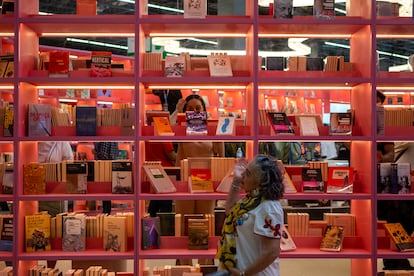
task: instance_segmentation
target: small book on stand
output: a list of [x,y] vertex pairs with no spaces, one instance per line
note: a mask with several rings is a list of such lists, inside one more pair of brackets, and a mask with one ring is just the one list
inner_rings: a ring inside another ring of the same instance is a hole
[[51,232],[50,224],[51,216],[46,213],[37,213],[39,214],[27,215],[25,217],[25,248],[26,252],[49,251],[51,250],[51,242],[50,238]]
[[79,193],[86,193],[87,187],[87,163],[82,162],[78,162],[68,163],[65,162],[66,178],[66,193],[70,194]]
[[117,194],[127,194],[132,193],[133,182],[132,178],[133,164],[131,161],[113,161],[111,165],[112,167],[112,193]]
[[344,235],[344,228],[343,226],[333,225],[327,225],[324,230],[321,243],[320,246],[320,250],[323,251],[335,251],[337,252],[342,250],[342,246]]
[[175,135],[175,134],[170,124],[169,117],[153,117],[152,120],[153,120],[154,128],[155,135],[164,136],[171,136]]
[[207,112],[205,111],[186,111],[185,115],[186,117],[186,134],[189,135],[207,135],[208,132],[207,127]]
[[90,76],[93,77],[110,77],[112,76],[111,67],[112,52],[100,51],[93,51],[91,54],[91,61]]
[[235,133],[235,122],[236,118],[234,117],[227,116],[223,117],[219,117],[217,126],[216,131],[216,135],[234,135]]
[[326,192],[329,193],[351,193],[353,192],[353,188],[354,170],[352,167],[340,167],[342,166],[337,167],[331,166],[328,170],[328,179]]
[[274,134],[279,135],[292,135],[294,134],[294,130],[285,112],[278,112],[268,111],[267,113],[267,117],[274,133]]
[[332,112],[334,113],[330,113],[330,127],[329,129],[330,135],[351,135],[352,133],[352,127],[353,123],[352,112]]
[[185,56],[166,56],[165,59],[165,65],[164,69],[165,77],[182,77],[184,76],[185,66]]
[[324,181],[323,183],[321,168],[308,168],[304,167],[303,169],[302,167],[302,184],[303,192],[323,192],[324,190]]
[[392,245],[396,247],[393,248],[399,249],[397,250],[403,252],[408,251],[414,251],[414,243],[410,235],[409,236],[405,229],[401,224],[402,223],[386,223],[385,222],[384,227],[386,231],[390,237],[392,241]]
[[28,104],[28,136],[32,137],[49,136],[51,135],[52,116],[51,111],[51,106],[48,104]]
[[213,53],[207,57],[208,60],[210,76],[215,77],[232,77],[233,75],[230,57],[225,53]]
[[160,239],[161,233],[160,218],[158,217],[143,217],[142,220],[142,249],[146,250],[151,249],[159,249],[161,245]]
[[209,243],[209,222],[207,218],[203,218],[199,219],[195,218],[192,218],[188,220],[188,249],[193,250],[206,249],[204,250],[208,249]]
[[293,239],[287,229],[286,226],[283,226],[282,231],[280,242],[280,245],[281,251],[293,251],[297,248],[295,243]]
[[165,171],[161,164],[145,164],[144,162],[143,168],[146,175],[146,176],[151,184],[152,189],[156,193],[172,193],[176,192],[176,188],[173,183],[172,181]]
[[207,13],[207,0],[184,0],[183,7],[184,5],[184,18],[205,18]]

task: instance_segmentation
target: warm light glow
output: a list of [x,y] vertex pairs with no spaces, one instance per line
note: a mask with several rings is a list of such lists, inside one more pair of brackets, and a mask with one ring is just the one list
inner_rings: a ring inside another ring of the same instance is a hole
[[339,38],[348,39],[352,36],[349,34],[309,34],[299,33],[301,34],[296,33],[280,34],[271,33],[269,34],[258,34],[259,39],[260,38],[322,38],[331,38],[329,39],[335,38]]
[[376,38],[391,39],[412,39],[414,38],[414,34],[383,34],[377,34]]
[[12,89],[15,87],[12,85],[0,85],[0,89]]
[[237,85],[222,85],[216,84],[218,85],[200,85],[202,86],[195,85],[151,85],[147,88],[152,89],[193,89],[194,87],[195,86],[199,89],[245,89],[246,87],[247,86]]
[[134,86],[130,86],[126,85],[122,86],[118,85],[40,85],[36,87],[39,89],[133,89],[136,87]]
[[282,86],[268,85],[270,86],[259,86],[259,89],[305,89],[324,90],[351,90],[352,88],[353,87],[345,86],[304,86],[300,86],[298,85],[294,86],[290,85]]
[[106,105],[112,105],[113,103],[114,102],[106,101],[97,101],[97,104]]
[[407,93],[401,92],[383,92],[384,95],[403,95]]
[[59,32],[54,33],[50,32],[44,32],[46,33],[41,33],[41,36],[46,37],[66,37],[70,36],[79,37],[133,37],[136,35],[133,33],[81,33],[83,32],[77,33],[66,33],[62,32],[58,33]]
[[59,99],[59,102],[65,102],[72,103],[76,103],[79,101],[75,99]]
[[377,90],[388,90],[405,91],[410,91],[414,90],[414,86],[379,86],[381,85],[377,86]]
[[246,33],[198,33],[184,32],[182,33],[151,33],[150,32],[149,37],[172,37],[170,38],[179,37],[194,37],[201,38],[199,37],[212,38],[216,38],[218,37],[223,38],[227,37],[234,38],[246,37]]
[[12,32],[7,33],[9,32],[0,32],[0,37],[7,37],[14,36],[14,33]]

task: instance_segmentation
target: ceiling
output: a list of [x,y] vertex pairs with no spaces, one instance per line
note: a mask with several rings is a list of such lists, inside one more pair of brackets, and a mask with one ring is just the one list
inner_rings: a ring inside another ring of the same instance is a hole
[[[414,41],[399,39],[383,39],[378,41],[378,49],[380,52],[380,64],[381,70],[388,70],[388,66],[403,65],[407,64],[407,59],[403,57],[414,53]],[[303,42],[303,43],[311,48],[311,55],[324,57],[330,55],[341,55],[345,56],[345,60],[349,62],[349,40],[330,40],[328,44],[326,40],[316,39],[309,39]],[[109,0],[97,0],[97,14],[134,14],[134,4],[123,1]],[[76,14],[76,0],[59,0],[59,5],[56,5],[56,0],[39,0],[39,11],[47,13],[70,14]],[[106,47],[69,41],[64,38],[41,37],[39,43],[43,45],[78,49],[92,51],[108,50]],[[182,9],[182,0],[148,0],[149,5],[148,14],[177,14],[177,12],[169,10],[161,9],[155,7],[167,7],[173,9]],[[259,50],[276,52],[290,50],[287,39],[261,39],[259,43]],[[91,37],[88,39],[96,41],[124,46],[123,49],[110,48],[113,54],[122,55],[127,55],[127,38],[97,38]],[[220,43],[214,45],[186,39],[180,40],[180,47],[192,49],[197,49],[220,50]],[[295,15],[312,15],[312,6],[306,7],[295,7],[294,12]],[[215,15],[218,13],[218,0],[209,0],[208,5],[208,14]],[[259,14],[268,14],[268,7],[259,6]],[[345,10],[345,2],[335,4],[336,10]],[[343,16],[343,13],[337,12],[337,16]]]

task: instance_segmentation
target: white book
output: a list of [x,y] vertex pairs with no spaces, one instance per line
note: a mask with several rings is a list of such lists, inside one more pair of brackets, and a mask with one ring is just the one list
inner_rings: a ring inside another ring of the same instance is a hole
[[218,122],[216,130],[216,135],[234,135],[235,133],[235,117],[226,116],[224,117],[220,117],[218,118]]
[[184,9],[184,18],[205,18],[207,13],[207,0],[184,0],[184,5],[183,3]]

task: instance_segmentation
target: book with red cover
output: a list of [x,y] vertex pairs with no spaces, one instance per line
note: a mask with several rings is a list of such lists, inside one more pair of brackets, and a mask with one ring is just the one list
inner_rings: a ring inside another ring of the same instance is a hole
[[274,134],[279,135],[281,134],[286,135],[286,134],[290,135],[294,134],[294,130],[285,112],[276,112],[268,111],[267,113],[267,117],[272,128],[274,132]]
[[205,192],[214,192],[213,181],[212,182],[211,169],[209,168],[191,168],[190,171],[190,176],[188,180],[189,184],[190,190],[192,193]]
[[353,191],[353,187],[354,169],[351,167],[343,167],[340,166],[336,167],[329,167],[328,172],[327,193],[352,193]]
[[66,75],[69,73],[69,52],[67,51],[51,51],[49,54],[49,59],[48,70],[49,74],[53,74]]
[[91,62],[90,75],[93,77],[110,77],[112,76],[111,67],[111,62],[112,54],[111,52],[101,51],[93,51],[91,55]]

